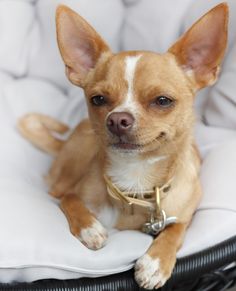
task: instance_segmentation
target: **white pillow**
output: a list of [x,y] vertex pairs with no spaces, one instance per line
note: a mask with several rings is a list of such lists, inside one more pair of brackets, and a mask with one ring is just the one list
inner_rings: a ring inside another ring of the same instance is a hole
[[[66,218],[60,209],[57,201],[47,194],[47,188],[42,178],[47,172],[52,160],[50,156],[36,149],[20,136],[15,127],[16,119],[26,112],[37,111],[56,117],[62,116],[62,119],[74,124],[87,112],[80,112],[80,116],[74,117],[77,108],[84,103],[81,90],[72,92],[68,98],[52,84],[39,80],[26,79],[19,81],[13,81],[7,85],[0,100],[0,130],[1,134],[0,153],[0,227],[1,231],[0,244],[0,282],[27,281],[50,278],[64,279],[101,276],[124,271],[131,268],[136,260],[146,251],[152,240],[150,236],[134,231],[125,231],[119,232],[111,229],[107,245],[101,250],[93,251],[86,248],[70,232]],[[205,159],[202,171],[202,180],[206,195],[201,204],[200,209],[196,214],[188,231],[184,245],[178,256],[182,256],[197,251],[226,239],[235,234],[236,216],[236,207],[234,191],[234,174],[236,170],[236,154],[235,150],[236,142],[228,142],[236,136],[234,132],[227,132],[228,143],[217,148],[216,146],[219,141],[214,133],[209,128],[200,128],[199,138],[205,135],[214,137],[215,147],[209,154],[205,151]],[[219,131],[222,137],[225,132]]]
[[[162,0],[140,0],[136,1],[132,1],[126,10],[126,16],[123,28],[122,49],[125,50],[149,50],[161,53],[166,51],[180,35],[181,31],[182,20],[188,7],[193,0],[178,0],[178,6],[171,0],[162,1]],[[129,3],[130,1],[125,1]]]
[[36,30],[34,29],[37,27],[32,24],[35,22],[35,13],[34,6],[31,1],[27,0],[17,1],[19,0],[14,0],[10,1],[6,0],[0,0],[0,20],[1,24],[0,37],[0,68],[6,72],[11,73],[15,76],[18,77],[26,74],[28,66],[28,60],[30,55],[34,50],[36,43],[34,38]]
[[[226,58],[223,71],[219,80],[209,94],[209,99],[204,111],[204,116],[207,124],[214,126],[219,126],[227,128],[236,129],[236,76],[236,40],[235,45],[228,54]],[[235,7],[236,10],[236,4]]]

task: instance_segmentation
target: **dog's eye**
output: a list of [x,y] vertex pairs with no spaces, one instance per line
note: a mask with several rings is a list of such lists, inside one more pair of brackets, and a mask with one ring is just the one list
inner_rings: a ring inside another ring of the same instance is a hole
[[101,95],[96,95],[98,96],[93,96],[91,99],[91,103],[96,106],[102,106],[106,104],[107,102],[105,97]]
[[173,100],[165,96],[159,96],[155,99],[154,103],[160,107],[165,108],[167,108],[171,106],[173,102]]

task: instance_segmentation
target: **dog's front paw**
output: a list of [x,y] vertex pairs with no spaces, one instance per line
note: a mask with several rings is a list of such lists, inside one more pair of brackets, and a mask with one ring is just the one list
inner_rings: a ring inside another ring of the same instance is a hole
[[91,226],[83,229],[80,232],[79,238],[82,243],[90,249],[95,250],[102,248],[105,245],[108,235],[106,230],[99,221],[95,220]]
[[140,287],[148,289],[157,289],[163,286],[167,280],[170,276],[172,269],[168,272],[164,272],[159,258],[152,259],[148,254],[145,254],[144,256],[139,259],[136,263],[135,268],[135,277],[136,281]]

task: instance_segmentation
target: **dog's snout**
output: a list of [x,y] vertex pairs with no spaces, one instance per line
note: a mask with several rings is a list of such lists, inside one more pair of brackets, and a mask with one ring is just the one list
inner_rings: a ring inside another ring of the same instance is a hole
[[114,135],[120,136],[126,134],[132,127],[134,123],[134,118],[130,113],[124,112],[112,112],[107,119],[107,127],[111,133],[116,134]]

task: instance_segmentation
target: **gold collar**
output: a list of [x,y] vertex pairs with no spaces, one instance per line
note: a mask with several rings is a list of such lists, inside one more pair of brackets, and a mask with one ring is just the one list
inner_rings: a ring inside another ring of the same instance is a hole
[[151,212],[156,211],[158,215],[161,210],[161,206],[160,204],[162,199],[166,197],[171,187],[171,182],[173,179],[172,177],[167,183],[160,187],[156,186],[151,190],[145,191],[139,193],[135,192],[121,191],[105,174],[104,178],[106,183],[108,193],[112,201],[115,205],[124,210],[130,214],[136,213],[136,209],[138,212],[150,214]]
[[167,226],[171,224],[176,223],[177,219],[176,217],[167,217],[165,211],[161,207],[161,200],[165,198],[169,191],[171,187],[172,178],[165,184],[160,187],[156,186],[151,190],[140,193],[128,192],[122,191],[106,176],[104,176],[108,193],[111,199],[113,204],[117,207],[121,209],[126,213],[132,215],[138,213],[145,214],[149,218],[147,222],[143,225],[142,231],[155,236]]

